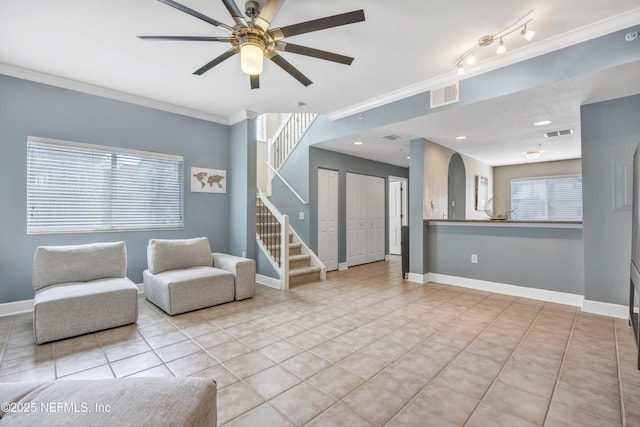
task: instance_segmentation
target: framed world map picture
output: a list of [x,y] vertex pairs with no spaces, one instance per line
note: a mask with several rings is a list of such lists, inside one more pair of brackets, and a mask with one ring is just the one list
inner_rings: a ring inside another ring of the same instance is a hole
[[208,169],[207,168],[191,167],[191,192],[222,193],[226,193],[226,170]]

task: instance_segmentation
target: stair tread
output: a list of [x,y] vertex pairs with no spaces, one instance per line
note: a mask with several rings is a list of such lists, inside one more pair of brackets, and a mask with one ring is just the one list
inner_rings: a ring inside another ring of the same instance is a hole
[[320,271],[320,267],[310,266],[306,267],[301,267],[303,268],[290,269],[289,271],[289,275],[290,277],[294,277],[303,275],[316,273]]
[[298,254],[300,255],[290,255],[289,258],[290,261],[299,261],[303,260],[310,259],[310,255],[302,254]]

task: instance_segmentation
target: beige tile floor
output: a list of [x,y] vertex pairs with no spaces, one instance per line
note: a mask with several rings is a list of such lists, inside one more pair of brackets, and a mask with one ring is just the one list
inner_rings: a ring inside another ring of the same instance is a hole
[[399,258],[328,274],[326,282],[300,285],[287,293],[259,286],[255,298],[170,317],[142,298],[137,324],[39,346],[33,344],[31,315],[0,318],[0,381],[96,378],[135,376],[205,376],[218,381],[218,425],[233,426],[510,426],[640,426],[640,373],[635,366],[637,354],[630,326],[623,320],[586,314],[573,307],[436,284],[422,285],[401,281]]

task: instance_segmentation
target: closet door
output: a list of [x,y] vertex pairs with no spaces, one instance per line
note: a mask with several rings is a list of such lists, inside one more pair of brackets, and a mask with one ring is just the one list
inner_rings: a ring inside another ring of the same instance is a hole
[[383,178],[373,177],[356,174],[347,174],[347,201],[346,205],[347,225],[347,266],[352,266],[384,259],[385,227],[385,182]]
[[338,172],[324,169],[318,169],[318,256],[325,265],[328,271],[338,270]]

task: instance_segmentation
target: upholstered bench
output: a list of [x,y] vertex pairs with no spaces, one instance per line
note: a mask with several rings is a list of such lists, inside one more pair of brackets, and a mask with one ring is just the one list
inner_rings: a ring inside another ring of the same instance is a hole
[[179,426],[208,427],[217,426],[216,383],[213,379],[199,378],[153,378],[149,377],[94,380],[60,380],[44,382],[0,383],[0,426],[5,425],[14,427],[33,426],[61,427],[72,426]]
[[37,248],[34,258],[32,284],[35,291],[33,317],[34,339],[39,344],[96,331],[120,326],[136,322],[138,314],[138,290],[135,284],[126,277],[127,260],[125,242],[108,242],[82,245],[64,246],[44,246]]
[[148,269],[143,272],[144,293],[147,299],[170,315],[178,314],[233,301],[252,297],[255,292],[255,260],[223,254],[212,254],[207,237],[190,239],[150,239],[147,249]]

